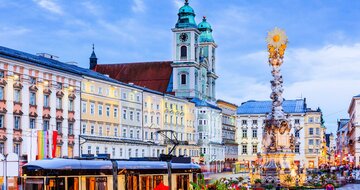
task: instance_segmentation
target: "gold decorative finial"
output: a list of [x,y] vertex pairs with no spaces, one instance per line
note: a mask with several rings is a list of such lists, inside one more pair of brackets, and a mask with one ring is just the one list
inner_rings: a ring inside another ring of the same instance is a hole
[[277,58],[283,58],[286,47],[287,47],[288,39],[286,35],[284,30],[278,29],[280,28],[275,27],[275,29],[269,32],[268,31],[268,35],[266,39],[268,47],[269,57],[270,58],[276,59]]

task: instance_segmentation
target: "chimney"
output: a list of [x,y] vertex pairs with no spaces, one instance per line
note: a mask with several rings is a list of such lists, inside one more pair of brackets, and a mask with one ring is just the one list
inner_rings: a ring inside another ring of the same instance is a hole
[[35,54],[41,57],[44,57],[49,59],[58,60],[59,57],[54,55],[52,55],[48,53],[39,53]]

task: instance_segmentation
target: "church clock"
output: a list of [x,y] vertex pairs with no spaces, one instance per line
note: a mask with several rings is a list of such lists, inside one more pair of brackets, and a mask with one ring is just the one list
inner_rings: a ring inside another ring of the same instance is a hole
[[179,37],[180,41],[182,42],[186,42],[188,38],[188,35],[185,33],[181,33]]

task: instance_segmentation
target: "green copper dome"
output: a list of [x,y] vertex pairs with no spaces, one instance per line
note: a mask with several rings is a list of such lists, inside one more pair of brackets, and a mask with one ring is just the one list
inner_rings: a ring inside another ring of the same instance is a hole
[[184,6],[182,6],[179,10],[178,16],[178,20],[175,26],[177,28],[197,28],[197,26],[195,20],[195,13],[192,7],[190,7],[188,1],[186,0]]
[[200,32],[201,30],[201,33],[199,39],[200,43],[203,42],[214,42],[214,40],[212,34],[212,29],[210,24],[206,21],[206,17],[203,17],[203,19],[201,23],[199,23],[198,28]]

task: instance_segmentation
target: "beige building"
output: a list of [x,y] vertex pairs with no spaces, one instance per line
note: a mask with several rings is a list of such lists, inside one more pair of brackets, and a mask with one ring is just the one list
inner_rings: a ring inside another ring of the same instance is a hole
[[305,167],[310,169],[314,168],[318,168],[320,164],[324,163],[325,165],[326,161],[326,153],[324,156],[324,150],[325,128],[322,124],[321,117],[322,119],[322,114],[320,110],[307,110],[305,117],[305,129],[304,127],[305,133],[305,157],[306,161],[305,163]]

